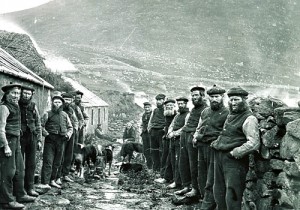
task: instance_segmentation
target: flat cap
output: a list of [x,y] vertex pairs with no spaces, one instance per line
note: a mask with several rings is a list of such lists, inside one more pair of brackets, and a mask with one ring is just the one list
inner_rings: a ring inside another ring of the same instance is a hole
[[197,91],[197,90],[200,91],[205,91],[205,88],[201,86],[195,86],[191,88],[190,91],[190,92]]
[[190,100],[188,98],[184,97],[179,97],[175,100],[177,101],[181,101],[188,102]]
[[151,106],[151,103],[147,102],[144,102],[143,105],[146,106]]
[[54,99],[60,99],[64,104],[65,100],[61,97],[62,96],[56,95],[52,97],[52,101],[56,100]]
[[3,92],[6,92],[11,89],[15,87],[21,88],[22,86],[22,85],[17,83],[13,83],[11,82],[10,84],[6,85],[1,88]]
[[62,96],[64,98],[73,98],[74,97],[72,93],[63,93]]
[[174,103],[175,105],[176,101],[173,99],[168,99],[164,101],[164,104],[170,103]]
[[156,100],[165,99],[166,96],[163,94],[158,94],[155,98]]
[[83,92],[82,92],[78,90],[74,92],[76,93],[74,94],[79,95],[84,95]]
[[224,94],[226,92],[224,88],[223,90],[223,88],[218,86],[215,84],[214,83],[213,87],[208,89],[207,92],[208,95],[220,94]]
[[227,95],[230,97],[231,96],[248,96],[248,92],[239,86],[231,88],[227,91]]
[[24,90],[29,90],[33,92],[36,90],[32,87],[24,85],[22,85],[21,89]]

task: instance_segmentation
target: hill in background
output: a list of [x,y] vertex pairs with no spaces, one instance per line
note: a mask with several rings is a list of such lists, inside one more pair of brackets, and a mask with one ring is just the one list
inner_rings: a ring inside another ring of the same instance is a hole
[[151,96],[159,92],[168,92],[170,96],[187,94],[189,86],[200,83],[211,85],[216,81],[226,87],[232,86],[233,83],[251,87],[253,91],[260,90],[260,86],[281,85],[287,88],[298,85],[299,77],[299,46],[300,42],[298,34],[300,27],[299,19],[300,9],[296,0],[284,1],[233,0],[213,1],[208,0],[174,1],[118,0],[114,1],[106,0],[57,0],[42,6],[28,10],[4,15],[5,18],[18,24],[32,35],[41,48],[47,52],[66,57],[78,68],[79,72],[68,75],[80,81],[99,94],[109,90],[134,91],[142,91]]

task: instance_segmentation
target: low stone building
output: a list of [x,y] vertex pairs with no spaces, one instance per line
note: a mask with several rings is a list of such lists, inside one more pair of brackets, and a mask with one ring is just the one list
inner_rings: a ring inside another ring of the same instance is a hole
[[[50,94],[54,87],[36,74],[26,67],[20,62],[4,50],[5,49],[0,48],[0,85],[3,86],[8,84],[12,82],[14,83],[18,83],[33,87],[35,90],[35,94],[32,100],[37,104],[40,114],[50,108],[51,101]],[[3,92],[0,90],[0,97],[3,97]]]
[[89,121],[88,124],[86,128],[86,134],[93,134],[97,125],[97,124],[101,123],[103,131],[106,132],[108,131],[108,109],[109,105],[99,97],[88,89],[79,83],[70,78],[66,77],[63,77],[64,80],[70,84],[75,90],[79,90],[84,93],[83,94],[82,103],[89,117]]

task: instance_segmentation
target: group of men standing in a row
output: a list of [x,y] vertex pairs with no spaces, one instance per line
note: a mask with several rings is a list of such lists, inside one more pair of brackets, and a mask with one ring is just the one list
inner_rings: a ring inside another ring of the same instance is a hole
[[[206,91],[210,102],[208,107],[205,98],[205,88],[196,86],[190,90],[191,94],[192,102],[194,106],[191,111],[187,108],[188,98],[182,97],[175,99],[177,100],[169,99],[165,100],[165,95],[161,94],[156,96],[156,103],[157,107],[152,111],[150,102],[143,103],[145,112],[142,117],[142,137],[144,148],[144,153],[147,160],[147,166],[155,172],[160,173],[160,177],[154,181],[161,183],[165,183],[169,182],[168,188],[180,188],[175,194],[201,198],[201,209],[236,210],[241,210],[243,192],[246,184],[246,176],[248,169],[248,154],[258,150],[260,145],[259,133],[257,120],[253,115],[246,101],[249,93],[240,87],[235,87],[228,90],[227,95],[229,100],[227,109],[224,104],[225,89],[215,85]],[[176,101],[178,108],[177,113],[174,109]]]
[[34,180],[36,165],[36,149],[40,150],[42,146],[42,136],[45,136],[43,155],[43,162],[41,174],[41,183],[46,188],[56,187],[61,188],[61,178],[65,181],[74,182],[68,175],[72,164],[74,143],[83,143],[83,130],[86,124],[88,117],[84,111],[81,101],[83,93],[78,90],[75,94],[75,101],[73,102],[74,95],[69,93],[58,95],[52,97],[51,109],[40,118],[39,112],[37,106],[32,100],[35,90],[31,87],[18,84],[10,84],[2,87],[4,94],[1,100],[0,109],[0,204],[2,208],[9,209],[21,209],[25,207],[20,203],[33,202],[38,195],[34,188]]

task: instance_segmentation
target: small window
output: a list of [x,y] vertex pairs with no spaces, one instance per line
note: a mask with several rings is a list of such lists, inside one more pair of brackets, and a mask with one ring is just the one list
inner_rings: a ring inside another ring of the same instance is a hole
[[101,109],[99,107],[98,112],[98,124],[102,123],[101,122],[100,118],[101,120]]

